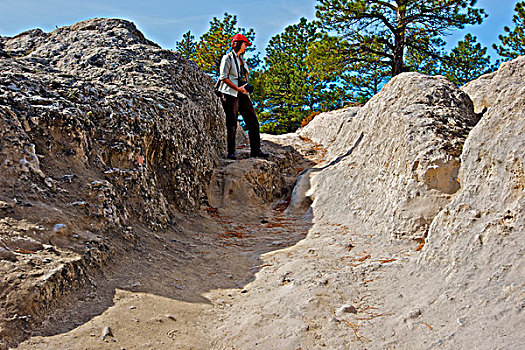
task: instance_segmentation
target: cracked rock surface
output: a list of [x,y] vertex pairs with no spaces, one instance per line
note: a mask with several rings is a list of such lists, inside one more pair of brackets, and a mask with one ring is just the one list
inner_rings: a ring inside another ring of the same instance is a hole
[[[116,250],[136,244],[141,232],[165,230],[176,225],[176,213],[194,210],[202,205],[212,171],[224,149],[224,114],[213,93],[211,80],[191,62],[175,52],[164,50],[144,37],[131,22],[113,19],[93,19],[47,33],[37,30],[28,31],[11,38],[0,37],[0,214],[2,271],[0,325],[0,343],[11,344],[53,309],[59,296],[68,293],[68,285],[91,283],[84,277],[90,268],[100,267]],[[69,282],[60,282],[62,273],[69,269]],[[15,290],[17,297],[7,298]]]

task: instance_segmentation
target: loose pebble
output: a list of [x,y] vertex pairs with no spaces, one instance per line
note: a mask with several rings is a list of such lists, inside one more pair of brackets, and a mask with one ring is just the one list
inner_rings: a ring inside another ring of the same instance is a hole
[[335,314],[336,314],[337,317],[341,317],[345,315],[346,314],[351,313],[355,314],[357,313],[357,309],[351,304],[345,304],[347,305],[343,305],[338,309],[337,309]]

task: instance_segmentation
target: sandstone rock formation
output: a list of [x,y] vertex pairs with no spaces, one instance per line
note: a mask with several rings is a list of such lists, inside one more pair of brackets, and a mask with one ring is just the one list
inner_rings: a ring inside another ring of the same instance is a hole
[[[178,53],[165,50],[144,38],[132,23],[123,20],[93,19],[47,33],[38,30],[27,31],[12,38],[0,37],[0,217],[2,256],[0,338],[8,344],[21,336],[31,323],[37,323],[54,305],[58,296],[80,284],[89,283],[86,270],[103,262],[119,247],[137,244],[141,232],[162,229],[176,225],[175,213],[198,208],[203,202],[212,170],[224,151],[224,118],[222,109],[212,91],[210,78]],[[6,298],[13,291],[18,296]]]
[[444,281],[432,288],[432,298],[428,294],[428,288],[422,288],[415,298],[432,305],[428,309],[440,314],[446,312],[453,322],[440,332],[444,338],[437,340],[437,345],[445,344],[453,348],[468,344],[473,348],[518,348],[523,345],[524,335],[521,329],[525,321],[525,266],[523,256],[525,249],[525,109],[525,86],[523,78],[525,74],[525,56],[511,62],[503,63],[498,71],[466,85],[462,89],[471,95],[477,109],[488,108],[482,119],[470,133],[463,150],[459,175],[461,188],[450,203],[441,211],[432,224],[427,242],[417,263],[427,267],[434,278]]
[[[459,188],[457,177],[460,163],[459,158],[464,140],[477,119],[472,110],[472,103],[468,97],[443,78],[430,78],[414,73],[409,73],[392,79],[382,91],[368,102],[363,108],[331,113],[328,124],[341,125],[336,136],[329,128],[328,135],[335,141],[327,143],[329,160],[323,167],[312,170],[310,177],[313,209],[320,208],[317,218],[329,222],[339,222],[354,226],[355,230],[377,232],[398,239],[419,239],[424,237],[433,218],[441,208]],[[344,113],[348,116],[346,121],[333,123],[332,118]],[[305,135],[314,133],[308,129],[327,129],[313,124],[301,132]],[[328,211],[321,208],[335,208]]]
[[363,107],[323,114],[298,133],[326,145],[329,158],[309,171],[297,185],[292,202],[298,208],[303,200],[312,203],[309,214],[313,223],[306,239],[288,249],[267,254],[264,261],[267,265],[246,288],[252,295],[234,300],[232,310],[226,314],[216,346],[267,348],[347,349],[442,348],[518,348],[523,342],[524,270],[523,259],[524,206],[523,158],[525,125],[522,75],[525,68],[522,58],[503,65],[500,71],[471,83],[462,89],[468,92],[471,85],[476,92],[473,97],[477,110],[488,109],[479,123],[470,98],[443,78],[433,78],[411,73],[397,76]]
[[512,102],[519,103],[519,99],[515,99],[516,95],[522,88],[525,73],[522,68],[525,57],[522,56],[510,62],[503,63],[497,71],[490,74],[486,74],[475,80],[464,85],[461,89],[467,93],[474,103],[477,114],[485,108],[493,108],[499,106],[505,106]]
[[[396,329],[396,335],[384,343],[393,346],[402,345],[411,348],[465,348],[488,349],[498,348],[519,349],[525,340],[521,329],[525,319],[523,312],[525,305],[525,266],[523,262],[525,222],[523,215],[525,202],[524,162],[525,158],[525,111],[523,77],[525,70],[524,57],[503,64],[497,72],[483,76],[461,88],[472,97],[476,110],[487,109],[480,121],[470,132],[462,151],[459,177],[461,187],[448,204],[440,211],[431,224],[425,246],[414,259],[390,276],[389,284],[396,290],[391,294],[381,293],[379,297],[387,304],[397,304],[398,320],[385,321],[383,329]],[[387,340],[388,332],[380,332]],[[404,298],[395,297],[399,292]]]
[[[177,53],[159,49],[126,21],[95,19],[47,33],[35,29],[13,38],[0,38],[0,209],[0,346],[14,345],[24,338],[69,296],[67,307],[76,303],[74,290],[88,289],[93,295],[110,288],[106,309],[84,314],[73,325],[85,324],[69,333],[29,340],[21,349],[80,348],[130,348],[261,349],[346,349],[519,348],[524,342],[525,268],[523,264],[525,187],[525,116],[524,57],[503,64],[499,71],[458,88],[444,78],[406,72],[394,78],[364,106],[321,114],[299,132],[280,136],[263,135],[263,147],[272,152],[269,160],[249,159],[241,144],[239,161],[220,160],[224,146],[223,115],[212,92],[210,79]],[[110,274],[104,263],[128,259]],[[51,319],[52,334],[71,330],[71,324],[58,329]],[[103,280],[109,276],[122,279],[113,284]],[[57,317],[70,317],[68,308]]]

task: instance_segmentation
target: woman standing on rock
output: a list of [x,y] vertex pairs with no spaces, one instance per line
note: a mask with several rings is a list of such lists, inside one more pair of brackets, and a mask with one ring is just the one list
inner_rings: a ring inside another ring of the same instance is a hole
[[218,89],[222,96],[221,100],[226,116],[227,138],[227,159],[236,160],[235,148],[237,123],[237,118],[240,111],[248,131],[250,142],[251,157],[259,157],[266,158],[270,155],[261,151],[260,142],[259,124],[249,93],[253,91],[253,86],[247,84],[248,81],[249,69],[245,61],[242,56],[246,50],[251,44],[243,34],[235,34],[232,39],[232,51],[222,57],[220,68],[219,77],[220,83]]

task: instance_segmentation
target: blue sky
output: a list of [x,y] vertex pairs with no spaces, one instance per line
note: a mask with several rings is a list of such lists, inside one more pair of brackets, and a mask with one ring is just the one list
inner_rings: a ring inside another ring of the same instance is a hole
[[[168,49],[174,48],[176,41],[181,39],[182,34],[189,30],[197,37],[206,31],[213,16],[222,18],[225,12],[238,16],[238,26],[255,29],[257,50],[262,52],[271,37],[283,31],[286,26],[298,22],[300,17],[315,19],[315,0],[310,0],[192,0],[151,0],[145,1],[128,0],[0,0],[0,36],[12,36],[29,29],[40,28],[48,33],[60,26],[70,25],[83,20],[98,17],[124,18],[134,22],[147,38]],[[485,8],[489,15],[482,25],[470,27],[463,31],[455,33],[446,39],[451,49],[468,31],[476,36],[483,45],[489,47],[489,52],[494,59],[496,55],[490,48],[493,42],[498,42],[498,35],[502,33],[504,25],[511,25],[514,6],[519,0],[479,0],[477,6]]]

